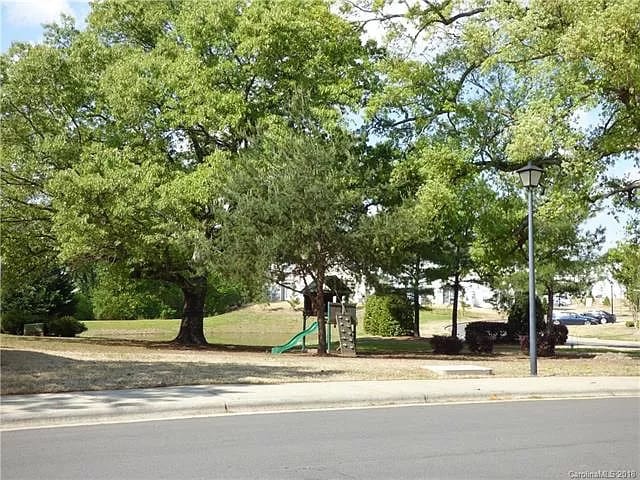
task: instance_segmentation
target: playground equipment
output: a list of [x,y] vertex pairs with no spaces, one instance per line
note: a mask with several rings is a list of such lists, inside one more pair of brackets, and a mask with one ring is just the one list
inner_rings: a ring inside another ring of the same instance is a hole
[[332,326],[336,325],[338,329],[340,345],[339,350],[341,356],[356,356],[356,328],[357,324],[356,315],[356,307],[354,304],[334,303],[329,303],[327,310],[327,338],[328,348],[330,348],[331,342],[331,334]]
[[[331,348],[331,332],[333,325],[337,326],[340,340],[339,353],[344,356],[356,356],[356,306],[346,303],[351,291],[337,276],[327,276],[324,283],[323,295],[325,306],[325,313],[327,333],[327,342],[328,352]],[[317,288],[314,281],[303,290],[304,304],[302,330],[286,343],[272,348],[272,354],[278,354],[288,350],[301,343],[302,351],[306,351],[305,337],[319,328],[317,320],[307,328],[306,323],[308,317],[318,316],[315,306],[315,300],[317,293]],[[338,303],[333,300],[345,299]]]
[[272,354],[279,354],[284,352],[296,346],[306,336],[318,330],[318,321],[312,323],[308,328],[300,332],[294,336],[286,343],[272,348]]

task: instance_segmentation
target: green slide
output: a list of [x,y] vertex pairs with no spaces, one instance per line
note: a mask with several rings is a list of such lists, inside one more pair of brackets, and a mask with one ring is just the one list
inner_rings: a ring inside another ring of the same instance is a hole
[[318,327],[318,321],[312,323],[308,328],[298,333],[293,337],[286,343],[272,348],[272,354],[279,354],[284,352],[296,346],[301,340],[305,336],[317,331]]

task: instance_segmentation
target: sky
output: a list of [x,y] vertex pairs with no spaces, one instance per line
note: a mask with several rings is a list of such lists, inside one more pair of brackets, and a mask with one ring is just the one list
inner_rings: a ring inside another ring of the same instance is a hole
[[5,0],[0,0],[0,44],[2,53],[6,51],[12,42],[18,41],[37,42],[42,40],[42,24],[51,23],[58,20],[63,12],[76,18],[76,24],[81,27],[89,11],[88,1],[59,0],[19,0],[15,1]]
[[[38,42],[42,40],[43,24],[54,22],[59,19],[62,13],[73,16],[76,20],[76,25],[82,27],[90,8],[88,1],[68,0],[0,0],[0,51],[5,52],[14,41]],[[588,221],[585,226],[585,230],[592,230],[599,226],[606,226],[606,242],[603,248],[605,250],[613,246],[624,237],[624,225],[629,216],[623,214],[621,223],[614,219],[609,212],[604,211]],[[628,175],[637,179],[640,174],[631,160],[616,163],[609,173],[614,176]],[[376,37],[375,31],[371,36]]]

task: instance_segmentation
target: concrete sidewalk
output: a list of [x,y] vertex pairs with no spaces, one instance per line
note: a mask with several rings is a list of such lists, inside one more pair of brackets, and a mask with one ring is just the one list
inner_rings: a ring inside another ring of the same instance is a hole
[[620,349],[630,350],[635,349],[640,349],[640,342],[635,341],[617,340],[605,340],[596,338],[580,337],[568,336],[565,345],[574,347],[581,346]]
[[0,408],[0,430],[110,422],[163,419],[255,412],[395,405],[420,405],[443,402],[490,401],[525,399],[627,396],[640,396],[640,377],[527,377],[523,378],[477,378],[401,381],[361,381],[256,385],[238,384],[172,387],[128,390],[2,396]]

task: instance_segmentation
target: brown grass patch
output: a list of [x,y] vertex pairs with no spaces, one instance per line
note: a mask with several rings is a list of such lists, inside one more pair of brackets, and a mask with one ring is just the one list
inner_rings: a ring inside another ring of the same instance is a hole
[[[169,343],[143,341],[119,340],[34,338],[2,336],[1,369],[1,394],[10,394],[115,389],[201,384],[310,382],[327,381],[420,379],[434,378],[434,374],[424,369],[425,365],[460,363],[471,363],[492,368],[495,375],[504,377],[527,376],[529,372],[529,359],[515,350],[484,356],[466,355],[447,357],[425,353],[407,353],[400,355],[376,355],[345,358],[335,356],[319,357],[312,354],[297,353],[273,356],[259,347],[246,348],[232,345],[216,345],[199,349],[179,348]],[[616,353],[562,350],[557,358],[540,358],[538,368],[540,376],[577,376],[640,375],[640,359],[624,353]]]

